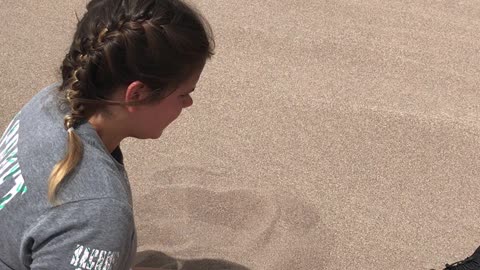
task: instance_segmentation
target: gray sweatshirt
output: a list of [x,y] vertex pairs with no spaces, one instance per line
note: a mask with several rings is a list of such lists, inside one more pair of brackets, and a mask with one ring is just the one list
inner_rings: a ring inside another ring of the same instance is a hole
[[87,121],[75,129],[84,144],[84,157],[74,171],[64,180],[56,196],[62,204],[53,207],[47,200],[48,178],[53,167],[63,157],[67,147],[67,133],[63,126],[63,119],[69,108],[59,99],[60,95],[57,90],[58,85],[51,85],[40,92],[16,115],[5,131],[0,142],[0,269],[52,269],[97,270],[130,269],[136,249],[136,236],[133,216],[131,192],[127,176],[124,168],[121,150],[117,148],[113,153],[109,153],[93,127]]

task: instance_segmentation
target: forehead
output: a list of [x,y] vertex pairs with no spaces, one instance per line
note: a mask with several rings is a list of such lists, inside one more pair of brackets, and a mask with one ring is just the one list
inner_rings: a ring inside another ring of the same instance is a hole
[[186,80],[179,84],[178,89],[187,90],[192,90],[196,85],[200,78],[201,74],[203,70],[203,65],[202,67],[194,70],[194,71]]

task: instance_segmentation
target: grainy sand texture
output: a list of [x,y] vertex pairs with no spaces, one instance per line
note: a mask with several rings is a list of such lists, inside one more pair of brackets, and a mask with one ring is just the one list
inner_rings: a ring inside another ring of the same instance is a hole
[[[166,130],[160,140],[126,140],[122,144],[133,192],[140,251],[158,251],[194,269],[225,269],[218,264],[232,262],[231,269],[329,269],[439,269],[447,263],[469,256],[480,243],[480,108],[480,6],[477,1],[420,0],[414,1],[346,0],[276,1],[198,0],[193,2],[211,23],[216,39],[216,55],[207,65],[193,97],[194,105]],[[76,20],[74,12],[83,14],[86,1],[20,0],[0,0],[0,125],[3,129],[14,115],[37,91],[59,79],[57,70],[70,42]]]

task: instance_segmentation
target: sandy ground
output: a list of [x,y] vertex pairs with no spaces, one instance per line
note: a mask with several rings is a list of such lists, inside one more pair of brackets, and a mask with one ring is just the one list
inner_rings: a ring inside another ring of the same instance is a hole
[[[480,169],[480,109],[480,7],[476,1],[323,0],[305,1],[278,0],[274,1],[198,0],[195,4],[211,22],[217,41],[216,55],[208,64],[194,96],[195,103],[156,141],[127,140],[122,144],[133,189],[140,250],[155,250],[185,261],[193,269],[211,269],[222,260],[238,263],[233,269],[431,269],[467,257],[480,243]],[[75,21],[75,12],[82,14],[85,1],[21,0],[0,0],[0,126],[4,127],[25,102],[41,88],[58,80],[58,68],[69,44]],[[205,264],[193,259],[213,259]]]

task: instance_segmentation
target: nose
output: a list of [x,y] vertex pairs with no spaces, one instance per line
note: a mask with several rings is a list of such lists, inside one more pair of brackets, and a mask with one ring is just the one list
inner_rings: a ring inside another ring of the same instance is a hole
[[189,96],[187,96],[183,102],[183,108],[187,108],[193,105],[193,99]]

